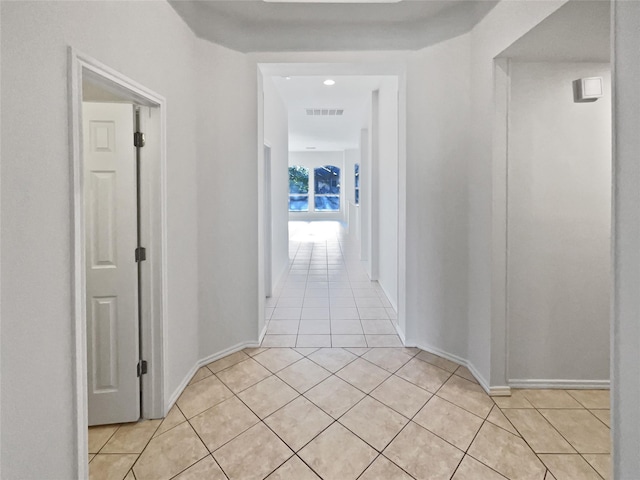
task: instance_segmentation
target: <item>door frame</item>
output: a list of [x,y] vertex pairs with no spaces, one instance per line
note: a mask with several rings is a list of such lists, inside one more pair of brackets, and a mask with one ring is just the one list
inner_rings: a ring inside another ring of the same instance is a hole
[[73,396],[76,415],[76,458],[78,478],[88,478],[88,429],[86,313],[85,242],[85,211],[83,203],[83,174],[84,168],[82,122],[83,80],[88,79],[131,103],[150,108],[152,114],[145,120],[146,126],[155,132],[155,138],[147,134],[147,142],[157,160],[148,164],[155,168],[142,169],[141,184],[149,186],[141,201],[141,218],[142,240],[148,251],[147,261],[142,263],[142,279],[146,286],[140,305],[143,314],[140,334],[143,344],[149,346],[144,355],[149,365],[148,374],[142,377],[142,402],[141,417],[146,418],[161,418],[165,415],[166,353],[167,310],[166,207],[166,100],[161,96],[89,56],[69,46],[68,53],[68,87],[70,162],[70,185],[72,197],[71,207],[73,218],[71,259],[72,267],[71,290],[71,302],[73,329]]
[[271,297],[273,292],[273,266],[272,262],[273,252],[272,239],[273,235],[272,220],[272,154],[271,156],[272,149],[271,145],[265,141],[263,145],[264,163],[264,203],[263,207],[264,221],[263,220],[265,237],[264,246],[264,259],[265,297]]
[[[397,191],[398,200],[397,215],[398,219],[397,232],[398,241],[397,252],[397,311],[398,317],[396,330],[403,343],[412,335],[412,323],[407,321],[406,308],[407,260],[407,198],[406,194],[407,174],[407,65],[401,62],[382,63],[361,61],[347,62],[308,63],[302,62],[277,62],[269,55],[264,61],[258,56],[257,61],[258,107],[258,175],[259,195],[262,195],[263,163],[264,123],[264,99],[263,84],[264,78],[276,76],[282,77],[291,76],[319,76],[324,77],[328,74],[334,76],[346,75],[351,76],[396,76],[398,83],[398,116],[397,120],[398,136],[398,163],[397,167],[398,175]],[[258,213],[259,277],[259,304],[260,326],[264,325],[264,308],[265,304],[263,279],[264,275],[262,258],[264,246],[263,212],[260,208]],[[368,225],[369,235],[372,236],[372,225]],[[267,328],[263,328],[260,334],[261,340]],[[360,219],[364,219],[363,210]]]

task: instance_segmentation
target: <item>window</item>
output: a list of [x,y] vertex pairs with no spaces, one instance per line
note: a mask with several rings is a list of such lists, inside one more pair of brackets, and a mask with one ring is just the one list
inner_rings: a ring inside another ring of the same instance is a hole
[[355,179],[354,177],[355,195],[355,205],[359,205],[360,191],[359,165],[357,162],[354,166],[354,171]]
[[340,210],[340,168],[333,166],[325,166],[314,169],[315,203],[315,211],[327,211],[332,212]]
[[309,210],[309,202],[308,198],[309,184],[309,169],[301,166],[289,166],[289,212],[300,212]]

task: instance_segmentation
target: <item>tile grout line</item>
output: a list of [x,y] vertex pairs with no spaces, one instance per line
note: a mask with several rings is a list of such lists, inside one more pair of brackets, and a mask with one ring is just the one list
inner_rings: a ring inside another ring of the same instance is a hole
[[[400,434],[410,423],[414,423],[417,426],[424,429],[433,435],[455,448],[461,450],[460,448],[454,445],[447,440],[437,434],[426,428],[414,421],[414,419],[419,413],[431,400],[444,385],[454,374],[451,371],[449,376],[436,391],[436,393],[433,393],[416,385],[412,383],[412,384],[431,395],[412,417],[410,418],[378,400],[369,394],[375,390],[393,376],[396,376],[394,372],[390,372],[391,374],[383,381],[378,385],[372,389],[370,393],[365,392],[361,390],[357,387],[349,382],[347,383],[353,387],[361,391],[365,396],[353,405],[346,411],[336,419],[334,423],[336,422],[338,423],[366,444],[375,450],[378,454],[376,459],[380,456],[382,456],[396,466],[401,470],[408,474],[411,478],[415,478],[413,476],[382,453]],[[347,426],[340,422],[340,419],[344,417],[367,397],[371,398],[372,400],[380,403],[387,408],[388,408],[397,413],[408,420],[408,421],[392,438],[385,446],[380,452],[377,448],[370,444],[368,442],[355,432],[354,432]],[[334,376],[337,376],[337,373],[348,366],[348,364],[341,369],[335,372]],[[373,462],[371,462],[365,469],[361,474],[362,475],[366,469],[370,467]],[[412,358],[415,358],[420,352],[416,352]],[[396,370],[396,372],[400,370],[407,362]],[[460,461],[460,463],[466,454],[463,450],[463,456]],[[374,364],[373,364],[379,368],[382,368]],[[340,377],[341,380],[346,381]],[[457,408],[462,408],[461,406]]]
[[[536,406],[532,404],[534,408],[561,437],[575,450],[576,454],[580,456],[586,463],[600,478],[604,480],[598,471],[588,462],[583,453],[578,450],[553,424],[542,414]],[[580,410],[584,410],[590,413],[588,409],[583,406],[582,403],[578,402],[583,408],[579,409]],[[535,451],[534,452],[538,457],[545,467],[547,466]],[[560,410],[576,410],[578,409],[557,409]],[[569,455],[576,455],[569,453],[563,453]],[[596,416],[592,414],[593,417],[597,418]],[[572,398],[576,399],[575,398],[569,394]],[[554,454],[558,456],[558,453]],[[585,453],[588,455],[590,453]],[[611,454],[609,451],[609,455]]]
[[[404,364],[393,371],[389,371],[389,370],[383,368],[383,370],[387,373],[389,373],[389,376],[379,384],[371,390],[371,392],[367,393],[363,392],[365,396],[353,405],[339,417],[337,419],[330,416],[332,419],[332,421],[329,426],[326,427],[328,428],[332,425],[337,422],[338,423],[344,427],[356,436],[358,438],[364,442],[368,445],[370,445],[368,443],[354,432],[351,432],[351,430],[350,430],[340,422],[341,417],[342,418],[357,405],[359,404],[368,396],[374,400],[376,401],[380,401],[371,396],[370,393],[374,391],[375,390],[381,385],[387,381],[387,380],[393,376],[395,376],[399,378],[403,378],[397,376],[396,373],[413,358],[416,358],[419,354],[419,350],[411,355],[406,355],[409,357],[410,357],[408,361],[404,363]],[[304,394],[314,387],[315,386],[321,383],[332,376],[338,376],[337,373],[338,373],[349,365],[358,358],[362,358],[368,362],[369,363],[379,368],[381,368],[381,367],[373,362],[372,362],[366,358],[364,358],[364,354],[365,355],[371,351],[371,349],[370,349],[365,352],[363,352],[359,354],[355,354],[352,352],[348,352],[356,357],[349,362],[341,367],[340,369],[336,370],[336,372],[329,372],[329,376],[319,382],[315,385],[308,389],[303,393],[301,393],[298,391],[295,392],[297,393],[296,397],[289,402],[288,402],[277,410],[276,411],[281,410],[279,409],[283,408],[290,403],[301,396],[306,399],[309,400]],[[449,374],[447,378],[438,389],[435,394],[432,394],[428,401],[427,400],[423,406],[413,415],[407,424],[408,426],[408,423],[412,422],[417,423],[413,420],[415,417],[433,397],[434,396],[438,395],[437,394],[447,382],[451,379],[453,375],[455,375],[459,377],[464,379],[464,377],[460,377],[462,376],[456,374],[455,371],[453,372],[446,372],[449,373]],[[270,377],[275,376],[279,379],[283,381],[284,383],[288,385],[286,381],[284,381],[277,376],[277,373],[294,364],[298,362],[304,358],[307,358],[314,353],[318,351],[318,349],[317,349],[307,355],[301,354],[301,358],[295,361],[279,370],[275,372],[270,372],[270,375],[264,379],[260,380],[263,381]],[[471,456],[467,453],[470,447],[476,439],[477,435],[484,424],[485,423],[487,422],[492,423],[485,418],[484,418],[480,428],[479,428],[469,446],[466,450],[467,451],[463,451],[463,459],[465,455],[467,455]],[[368,469],[373,462],[380,456],[380,455],[385,456],[374,447],[374,450],[379,453],[378,454],[373,460],[365,469],[361,474]],[[449,442],[441,437],[427,429],[428,431],[444,441],[450,444]],[[495,404],[495,400],[494,403],[494,407],[497,407],[499,412],[503,414],[504,416],[504,412],[502,410],[499,406]],[[263,419],[256,415],[260,422],[264,423],[269,429],[270,430],[271,430]],[[191,424],[190,419],[186,419],[189,423],[192,429],[195,431],[195,428]],[[346,382],[350,385],[359,390],[361,390],[359,388],[349,382]],[[319,435],[323,432],[320,432],[316,437],[312,438],[305,446],[312,441]],[[406,424],[394,438],[402,432],[406,426]],[[437,366],[425,361],[425,363],[427,363],[434,366],[434,367],[441,368]],[[589,410],[583,406],[580,410]],[[154,434],[161,425],[161,424],[154,430]],[[384,447],[387,448],[389,444],[393,441],[393,439]],[[588,465],[595,471],[589,462],[587,462]],[[238,397],[239,398],[237,394],[233,392],[232,392],[234,396]],[[522,438],[525,443],[530,447],[524,438]],[[284,443],[293,451],[289,445],[285,442]],[[541,461],[538,455],[534,452],[533,452],[538,458]],[[252,358],[254,358],[247,355],[247,359]],[[460,464],[459,462],[458,467],[456,467],[456,471],[459,468]],[[384,407],[391,408],[386,405],[384,403],[382,404],[386,406]],[[315,363],[324,369],[324,367],[314,362]],[[452,403],[445,399],[442,400],[449,402],[447,403]],[[516,429],[514,425],[514,429],[518,432],[517,427]],[[142,453],[138,455],[138,459],[142,454]],[[545,465],[545,471],[547,471],[548,470]],[[196,430],[196,433],[200,439],[199,435]],[[294,455],[299,457],[296,452]],[[269,416],[273,414],[276,412],[272,412]],[[533,409],[538,410],[535,406]],[[275,432],[273,433],[280,438]],[[231,368],[233,365],[228,367],[226,368]],[[487,465],[482,462],[479,463],[482,463],[483,465]],[[408,382],[414,385],[413,382]],[[569,455],[576,455],[574,454],[566,454]],[[258,353],[256,356],[260,355],[260,353]],[[252,412],[254,411],[252,410],[247,406]],[[325,411],[324,410],[320,408],[321,411]],[[137,464],[137,459],[135,463],[134,461],[134,466],[136,462]],[[240,399],[243,404],[245,403]],[[392,407],[391,410],[395,411]],[[146,448],[146,446],[144,450],[143,448],[143,453]],[[422,387],[417,387],[420,388],[423,390]],[[507,421],[511,422],[507,418]],[[197,461],[201,461],[203,459],[201,459]],[[419,359],[422,361],[424,361],[425,360]],[[259,383],[261,382],[256,382],[256,384]],[[565,437],[560,434],[563,438]],[[486,466],[489,468],[491,468],[492,467]],[[472,458],[476,458],[474,457],[472,455]],[[429,394],[428,390],[424,390],[427,391]],[[541,463],[544,465],[544,462]],[[592,414],[594,417],[596,416]],[[323,431],[327,429],[325,427],[325,429]],[[165,433],[167,432],[163,432],[163,434]],[[152,433],[152,437],[153,439],[153,435]],[[108,443],[108,441],[104,444]],[[453,446],[456,448],[459,448],[457,447]],[[134,475],[135,477],[135,473],[133,473]],[[349,350],[344,349],[347,351]],[[246,387],[248,388],[252,387],[250,386],[251,387]],[[473,412],[469,412],[472,413],[473,415]],[[586,462],[586,459],[584,459],[585,461]],[[293,350],[293,348],[290,349]],[[344,381],[345,380],[341,379],[342,380]],[[489,414],[491,412],[490,410]],[[399,412],[398,412],[396,413],[401,413]],[[264,418],[269,418],[267,417],[266,417]],[[511,433],[509,432],[508,432],[506,433]],[[233,438],[238,438],[236,437],[235,437]],[[304,446],[302,447],[303,449],[304,447]],[[532,451],[534,450],[532,449],[531,449]],[[581,454],[580,454],[581,456],[583,455]],[[196,462],[194,463],[199,463],[197,462]],[[132,470],[131,468],[130,472]],[[221,370],[222,371],[225,369]],[[151,441],[150,439],[149,442]],[[208,452],[208,447],[207,450]],[[455,470],[454,473],[455,475]]]
[[[455,372],[449,372],[448,371],[449,375],[447,379],[436,392],[437,393],[448,380],[454,375],[455,375]],[[338,370],[334,373],[332,373],[332,375],[336,375],[337,376],[336,374],[341,370],[347,366],[354,361],[355,361],[355,359],[345,365],[340,369]],[[390,373],[389,377],[379,384],[385,383],[383,382],[385,381],[393,375],[395,375],[395,373],[394,372],[390,372],[387,370],[385,370],[389,373]],[[338,417],[338,419],[333,419],[332,423],[331,424],[331,425],[337,421],[339,424],[339,419],[346,414],[346,412],[340,417]],[[272,376],[277,376],[277,373],[279,372],[270,372],[270,373],[269,377],[266,378],[268,378]],[[360,355],[353,354],[357,358],[363,358],[361,357],[367,353],[366,351],[365,353],[364,353]],[[413,354],[414,355],[409,358],[415,358],[418,354],[419,356],[419,352],[417,352]],[[298,360],[297,361],[301,360],[303,358],[307,358],[307,355],[301,355],[301,358]],[[296,397],[297,399],[299,396],[303,396],[305,399],[304,394],[300,394],[301,393],[297,392],[299,394]],[[371,362],[367,359],[365,357],[365,361],[366,359],[368,363],[373,363]],[[400,369],[403,367],[398,367],[398,369],[396,369],[396,372]],[[288,367],[283,367],[283,368],[278,371],[280,371]],[[288,365],[289,366],[293,364],[297,362],[294,362]],[[370,396],[369,394],[365,394],[365,396]],[[262,419],[259,420],[262,421],[264,424],[264,420]],[[356,437],[361,438],[357,435],[356,433]],[[235,397],[236,396],[238,395],[234,393]],[[411,420],[416,416],[414,415]],[[425,402],[425,406],[426,404],[427,403],[429,402]],[[423,405],[420,410],[424,407]],[[316,350],[312,353],[316,353],[314,352],[318,350]],[[372,391],[376,389],[374,387],[374,389]],[[346,411],[352,410],[350,409]],[[487,421],[486,419],[483,421]],[[442,439],[445,441],[447,440]],[[285,442],[284,442],[285,444],[287,443]],[[429,362],[424,362],[427,363]],[[359,403],[361,402],[356,402]],[[310,440],[311,441],[314,439]],[[371,351],[370,349],[369,351]],[[309,355],[311,355],[310,353]],[[374,363],[373,365],[375,365]],[[323,366],[322,368],[324,368]],[[339,376],[338,378],[340,378]],[[257,383],[259,383],[258,381]],[[319,383],[321,383],[320,381]],[[250,388],[249,386],[248,388]],[[430,391],[429,393],[431,393]],[[433,433],[432,431],[431,433]],[[405,364],[406,366],[406,363]],[[417,413],[416,414],[417,416]],[[265,424],[266,426],[266,423]]]
[[[418,357],[420,353],[420,349],[412,355],[407,354],[409,360],[399,367],[394,371],[390,371],[386,369],[381,367],[373,362],[370,361],[366,358],[363,357],[372,350],[370,348],[368,351],[360,355],[352,354],[357,358],[354,358],[334,372],[329,371],[330,375],[313,386],[308,389],[303,393],[298,392],[294,387],[294,389],[299,395],[295,398],[302,396],[309,401],[315,405],[316,404],[304,395],[304,394],[309,391],[313,388],[326,380],[332,376],[335,376],[349,385],[355,388],[364,394],[365,396],[353,405],[339,417],[336,419],[334,419],[334,423],[337,422],[339,423],[350,431],[346,426],[342,424],[339,420],[351,410],[365,398],[369,397],[375,401],[380,402],[380,401],[371,396],[370,393],[377,389],[381,385],[387,381],[390,378],[394,376],[401,379],[406,380],[395,374],[400,370],[412,359]],[[368,363],[375,367],[379,368],[390,375],[381,382],[368,393],[365,392],[356,386],[336,375],[356,360],[359,358],[362,358]],[[454,375],[464,380],[470,381],[462,377],[461,377],[454,372],[447,371],[425,360],[417,358],[422,362],[444,371],[444,372],[448,373],[448,377],[440,386],[435,393],[430,392],[430,391],[423,388],[410,381],[407,382],[411,384],[430,394],[431,396],[409,420],[409,422],[417,423],[413,419],[424,407],[434,396],[438,396],[438,398],[459,408],[466,411],[471,414],[483,420],[483,423],[474,436],[475,441],[475,437],[486,420],[486,418],[479,417],[478,415],[473,412],[468,411],[468,410],[453,403],[437,395],[437,394],[441,389]],[[270,376],[263,379],[248,387],[247,389],[265,380],[271,376],[275,376],[293,389],[293,387],[285,381],[281,379],[277,375],[277,373],[300,361],[303,358],[308,358],[304,354],[301,358],[295,361],[284,367],[276,372],[270,372]],[[461,451],[461,449],[444,438],[428,429],[425,429],[432,434],[444,441],[448,444],[451,445]],[[389,406],[381,402],[385,407],[389,408],[399,414],[406,418],[408,417]],[[296,399],[293,399],[275,411],[270,414],[271,415],[279,410],[283,408],[290,403]],[[369,445],[365,440],[360,437],[354,432],[351,432],[356,436]],[[318,363],[314,362],[317,365],[322,368],[326,371],[326,368]],[[262,352],[255,355],[254,357],[258,357],[260,355],[265,352]],[[236,364],[232,365],[221,371],[223,371],[236,365]],[[321,411],[325,411],[322,408],[316,405]],[[319,350],[317,350],[308,355],[311,355]],[[466,450],[462,452],[466,454]],[[234,392],[234,395],[239,395]],[[418,424],[416,424],[421,427],[425,428]],[[256,417],[260,418],[257,414]],[[459,369],[459,365],[456,369]],[[248,358],[253,358],[252,356]],[[471,443],[467,449],[470,447]],[[294,350],[290,348],[288,349]],[[250,409],[252,412],[254,411]],[[331,419],[332,418],[330,414]]]
[[[200,415],[206,411],[206,410],[197,414],[190,418],[187,418],[181,410],[181,412],[192,430],[196,435],[208,453],[206,456],[192,464],[187,467],[182,471],[172,478],[174,478],[195,465],[201,461],[208,456],[211,456],[214,461],[219,467],[220,469],[227,478],[229,477],[224,469],[220,464],[215,458],[212,451],[209,450],[209,448],[200,435],[195,427],[191,423],[191,418],[195,418],[195,417]],[[225,400],[209,408],[213,408],[218,405],[222,404]],[[238,436],[245,432],[243,430]],[[220,447],[221,449],[226,443]],[[229,397],[229,399],[231,398],[233,397]],[[234,437],[234,439],[236,438],[238,437]]]
[[[505,417],[520,434],[522,439],[527,445],[542,464],[548,472],[550,471],[545,463],[539,455],[579,455],[585,462],[600,478],[604,480],[598,471],[588,462],[584,456],[540,411],[540,408],[535,406],[526,396],[526,394],[523,394],[532,407],[531,409],[527,408],[523,410],[535,410],[558,434],[570,447],[574,449],[575,453],[539,453],[535,451],[521,433],[502,411],[503,409],[498,406],[501,412]],[[583,410],[590,411],[586,408],[572,396],[569,394],[575,400],[580,404],[582,408],[547,408],[544,410]],[[592,415],[597,418],[593,413]],[[562,391],[567,391],[563,389]]]
[[[394,462],[383,453],[393,442],[407,427],[409,424],[413,423],[420,428],[425,428],[415,422],[414,419],[419,413],[429,402],[449,379],[452,373],[447,379],[438,389],[436,393],[432,393],[425,389],[424,390],[431,394],[431,395],[414,415],[412,415],[408,422],[398,431],[386,445],[382,452],[380,452],[380,455],[383,455],[386,459],[406,473],[413,478],[415,478],[405,470]],[[433,435],[436,436],[447,443],[451,445],[451,444],[434,433],[427,429],[424,429]],[[419,388],[423,388],[421,387],[415,385]],[[401,367],[397,370],[399,370],[403,367]],[[405,418],[409,418],[406,415]],[[458,448],[455,445],[454,448]],[[394,375],[396,374],[392,374],[392,376]],[[415,354],[418,355],[418,353]],[[463,456],[464,459],[464,453]],[[413,382],[408,382],[411,383]],[[392,407],[387,407],[390,408]]]
[[[385,446],[382,451],[378,451],[376,448],[371,446],[377,454],[373,460],[368,465],[358,476],[358,478],[362,476],[372,464],[376,462],[380,456],[384,457],[403,471],[405,471],[382,453],[406,428],[409,423],[414,423],[448,444],[463,452],[463,456],[451,475],[454,476],[460,467],[465,456],[470,456],[494,472],[495,470],[474,457],[468,453],[469,450],[476,440],[479,433],[487,422],[488,423],[512,435],[512,433],[489,421],[488,418],[493,409],[497,407],[499,414],[500,412],[512,426],[515,432],[520,432],[504,413],[503,409],[497,404],[494,399],[490,397],[494,404],[485,418],[480,417],[476,414],[446,399],[439,396],[438,394],[442,389],[451,379],[454,375],[470,382],[471,381],[456,373],[459,367],[454,372],[450,372],[432,363],[419,358],[420,361],[447,372],[449,374],[447,378],[438,388],[434,394],[411,381],[397,375],[397,372],[401,370],[411,359],[416,358],[420,353],[419,349],[411,356],[409,360],[392,372],[386,369],[364,357],[368,353],[373,350],[368,345],[367,337],[364,331],[363,321],[360,314],[360,309],[355,301],[353,294],[352,277],[347,273],[350,288],[358,314],[361,329],[363,330],[363,334],[367,351],[356,355],[347,348],[362,348],[360,347],[334,347],[341,348],[355,356],[351,360],[334,372],[330,371],[309,357],[320,350],[315,347],[310,347],[317,349],[306,355],[298,352],[301,356],[300,358],[275,372],[268,369],[269,375],[252,385],[237,393],[229,389],[233,395],[255,415],[258,419],[257,423],[240,433],[223,445],[223,446],[234,440],[254,426],[262,423],[294,453],[284,462],[273,471],[276,471],[283,465],[294,457],[298,457],[301,461],[317,474],[288,444],[274,431],[266,424],[265,419],[270,417],[296,400],[301,397],[312,403],[321,411],[328,415],[331,419],[331,423],[324,429],[305,444],[297,451],[300,451],[316,439],[320,435],[336,423],[338,423],[356,437],[367,445],[371,445],[358,435],[340,422],[341,419],[368,397],[373,400],[380,403],[391,410],[401,415],[405,418],[407,417],[379,400],[370,395],[387,381],[393,377],[401,379],[418,388],[423,391],[427,392],[431,395],[428,399],[389,442]],[[413,420],[435,396],[442,400],[466,411],[473,415],[482,419],[482,422],[468,446],[464,451],[428,429],[418,424]],[[336,418],[328,414],[304,395],[314,388],[332,377],[333,375],[364,394],[364,396],[339,416]],[[273,377],[275,377],[294,390],[297,394],[295,398],[286,403],[270,414],[263,419],[254,412],[239,396],[239,394],[256,385]],[[303,359],[308,359],[329,373],[327,377],[301,393],[278,376],[279,372],[301,361]],[[370,364],[382,369],[389,374],[385,379],[367,393],[363,391],[352,383],[341,378],[338,374],[340,372],[357,360],[361,358]],[[306,298],[306,289],[310,282],[311,266],[313,263],[313,250],[316,244],[312,244],[310,255],[307,265],[306,271],[305,290],[302,300],[302,304],[296,337],[295,346],[291,347],[279,347],[289,349],[295,351],[295,348],[307,348],[297,346],[298,340],[300,333],[302,318],[302,313],[304,306],[304,302]],[[580,453],[565,437],[540,411],[540,409],[532,405],[532,409],[542,416],[545,420],[559,436],[570,445],[577,453],[554,454],[555,455],[579,455],[600,478],[602,478],[599,472],[584,458],[584,454]],[[331,254],[329,252],[329,241],[325,240],[322,247],[319,248],[318,251],[324,249],[325,263],[327,274],[327,281],[329,278],[329,266],[334,264],[329,264],[329,258]],[[161,426],[163,422],[159,423],[151,437],[134,462],[127,474],[131,472],[135,478],[135,472],[133,472],[133,468],[147,448],[149,444],[153,439],[156,432]],[[570,410],[586,410],[601,423],[611,430],[604,422],[589,409],[585,407],[583,403],[576,399],[573,395],[569,394],[582,408],[575,408]],[[541,463],[545,470],[545,477],[549,471],[540,457],[522,435],[520,437],[513,435],[517,438],[521,438],[526,445]],[[343,242],[338,241],[338,247],[341,252],[342,264],[345,271],[349,271],[347,264],[344,260],[345,259]],[[203,444],[204,442],[191,423],[191,419],[186,418],[176,402],[175,406],[184,417],[186,422],[189,423],[190,427],[196,434]],[[236,365],[249,359],[256,359],[252,356],[246,355],[248,357],[218,372],[219,373],[231,368]],[[331,311],[329,317],[329,333],[332,346],[333,344],[333,335],[331,325]],[[121,424],[113,433],[100,449],[98,455],[120,428]],[[331,302],[330,287],[326,286],[329,292],[328,300],[329,310],[331,310]],[[193,416],[193,418],[218,405],[222,404],[225,400]],[[294,257],[294,261],[300,250],[302,243],[298,243],[296,250]],[[223,385],[228,388],[226,384],[216,375],[218,374],[212,372],[212,375],[216,377]],[[184,469],[186,470],[203,460],[206,456]],[[381,298],[381,290],[374,288],[379,298]],[[291,274],[293,262],[292,261],[286,278]],[[276,304],[283,298],[280,291]],[[209,452],[209,448],[205,445],[207,451],[213,458],[213,452]],[[172,428],[162,433],[161,436],[170,431],[175,427]],[[256,357],[265,352],[260,352],[254,356]],[[401,346],[397,347],[388,347],[391,348],[404,348]],[[257,359],[256,363],[262,365]],[[214,461],[222,468],[214,458]],[[211,371],[206,365],[204,367]],[[405,472],[412,478],[414,477]],[[218,449],[223,447],[221,445]],[[268,349],[270,347],[264,347]]]
[[[228,476],[222,467],[212,454],[222,448],[252,428],[261,423],[265,425],[270,431],[272,431],[270,427],[265,423],[255,411],[240,398],[238,394],[243,392],[252,387],[265,380],[274,376],[278,378],[276,374],[267,369],[269,371],[270,375],[259,381],[238,392],[237,393],[230,389],[224,381],[218,378],[219,381],[223,383],[224,386],[230,390],[233,396],[226,399],[210,407],[195,415],[190,418],[194,418],[211,409],[227,401],[234,397],[244,405],[259,421],[239,433],[221,445],[214,451],[209,450],[209,447],[205,443],[193,425],[191,424],[190,419],[185,416],[186,420],[189,424],[205,447],[209,454],[220,467],[224,474],[228,477]],[[293,451],[289,445],[285,442],[274,432],[273,432],[289,449]],[[297,399],[300,395],[285,404],[282,408]],[[276,470],[291,458],[290,456],[285,462],[277,467]],[[186,468],[189,468],[195,464],[193,464]],[[274,472],[270,472],[269,475],[272,473]],[[227,368],[231,368],[232,366]]]
[[[154,437],[155,434],[162,424],[164,420],[164,418],[157,426],[142,449],[137,455],[138,455],[136,459],[125,476],[125,478],[128,474],[130,470],[133,474],[135,479],[136,477],[135,473],[133,470],[135,466],[136,465],[147,448],[149,444]],[[151,420],[146,420],[149,421]]]
[[[298,398],[302,396],[303,397],[308,401],[315,405],[318,408],[326,414],[332,419],[332,423],[330,424],[324,429],[316,435],[304,445],[298,450],[300,450],[310,443],[322,433],[335,423],[341,423],[339,424],[348,430],[367,445],[371,445],[362,438],[356,433],[351,431],[348,427],[342,424],[339,420],[357,405],[363,401],[367,396],[375,401],[379,402],[379,400],[375,399],[376,398],[370,396],[369,393],[364,392],[354,385],[338,376],[337,373],[339,372],[355,361],[357,358],[361,358],[362,357],[356,355],[356,359],[352,360],[339,369],[334,373],[330,372],[329,376],[322,380],[312,387],[308,389],[303,393],[301,393],[294,389],[298,395],[293,399],[288,402],[264,418],[267,418],[274,414],[278,411],[284,408]],[[353,387],[362,392],[365,396],[353,405],[350,408],[337,418],[335,418],[327,413],[324,409],[314,403],[311,399],[308,398],[303,394],[309,391],[313,388],[326,380],[332,376],[335,376],[341,380],[346,382],[349,385]],[[245,403],[238,395],[239,392],[238,393],[232,392],[243,404],[245,404],[248,409],[263,423],[279,438],[293,451],[295,452],[277,433],[270,428],[268,424],[263,419],[252,410],[250,406]],[[269,372],[272,374],[268,377],[267,377],[241,391],[244,391],[261,382],[271,377],[271,376],[275,376],[286,384],[288,385],[285,381],[281,379],[277,375],[278,372],[283,370],[289,366],[290,366],[302,360],[302,358],[300,359],[295,361],[285,367],[284,367],[276,372]],[[412,421],[413,417],[415,417],[419,412],[431,399],[436,394],[432,394],[427,390],[424,390],[432,395],[418,411],[407,423],[407,425]],[[389,373],[390,373],[390,375],[378,385],[372,389],[372,391],[374,390],[394,375],[394,373],[387,370],[384,370]],[[443,440],[444,441],[455,447],[456,446],[452,444],[443,438],[434,433],[430,431],[432,434],[437,436]],[[246,429],[232,439],[230,439],[227,443],[231,442],[233,440],[243,433],[247,431],[249,429]],[[364,360],[373,365],[379,368],[382,368],[369,361],[365,359]],[[392,409],[390,410],[396,411],[394,409],[382,403],[385,407]],[[442,385],[448,381],[450,377],[454,374],[452,372],[449,377],[447,379]],[[410,358],[413,358],[420,354],[417,352]],[[402,414],[400,412],[396,412],[399,414],[406,418],[408,418]],[[396,371],[400,370],[403,366],[397,368]],[[316,365],[321,366],[319,367],[324,368],[323,366],[316,363]],[[226,443],[224,444],[217,448],[222,448],[222,446],[226,445]],[[379,452],[373,447],[381,456],[382,452]],[[197,414],[199,415],[204,412],[204,411]],[[215,405],[219,405],[219,404],[224,402],[224,401],[217,404]],[[390,442],[384,447],[386,448]],[[404,428],[404,427],[400,430],[401,432]],[[233,366],[231,366],[227,368],[231,368]],[[257,354],[256,356],[260,355],[261,354]],[[289,385],[292,389],[293,387]],[[191,427],[195,430],[193,426]],[[248,428],[254,428],[252,427],[254,426],[250,427]],[[422,389],[423,390],[421,387],[417,387]],[[303,356],[303,358],[307,358],[305,357]],[[368,353],[367,351],[365,354]],[[194,417],[197,416],[196,414]],[[405,366],[407,362],[406,361]],[[429,362],[424,362],[427,363]],[[212,408],[214,407],[209,407]]]

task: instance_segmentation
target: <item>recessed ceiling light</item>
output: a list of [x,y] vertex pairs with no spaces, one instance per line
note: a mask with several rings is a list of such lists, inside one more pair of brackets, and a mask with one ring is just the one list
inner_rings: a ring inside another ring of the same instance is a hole
[[324,81],[323,84],[327,86],[331,86],[335,85],[336,82],[335,81],[331,79],[328,79]]
[[290,76],[286,76],[285,79],[287,80],[291,80],[291,77]]

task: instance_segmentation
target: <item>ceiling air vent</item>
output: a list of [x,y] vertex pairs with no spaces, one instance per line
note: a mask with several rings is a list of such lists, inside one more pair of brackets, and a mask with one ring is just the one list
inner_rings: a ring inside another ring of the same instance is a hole
[[326,108],[306,108],[306,116],[342,116],[344,112],[344,109]]

